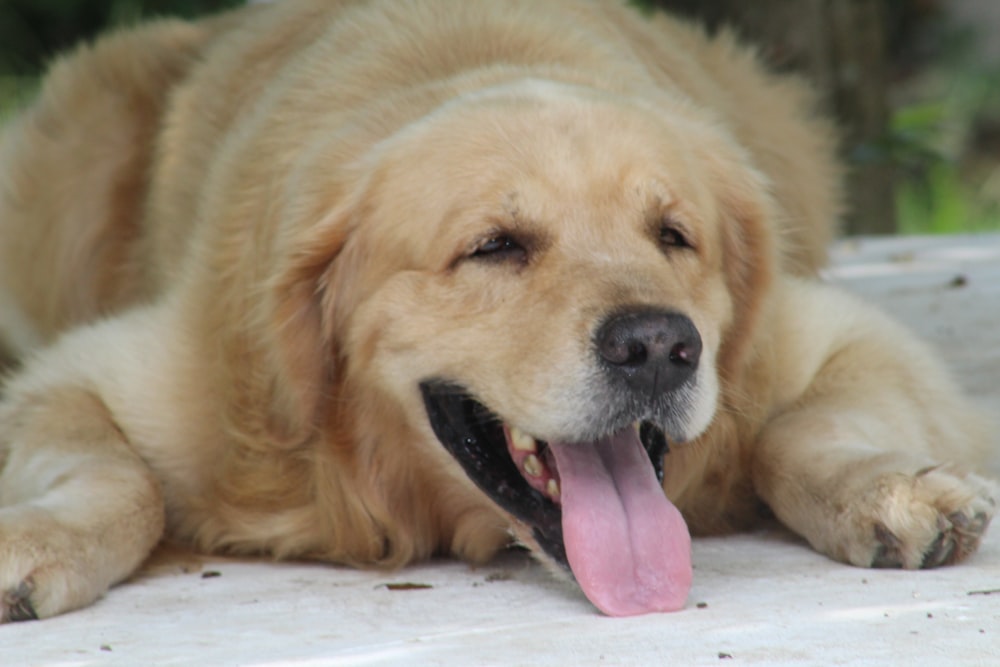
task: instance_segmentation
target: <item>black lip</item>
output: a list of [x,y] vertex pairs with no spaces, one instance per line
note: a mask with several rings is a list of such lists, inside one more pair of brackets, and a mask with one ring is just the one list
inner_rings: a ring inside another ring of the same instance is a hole
[[[431,427],[442,444],[462,467],[468,476],[488,497],[521,522],[531,527],[535,540],[552,559],[569,569],[563,541],[560,507],[533,488],[526,482],[508,454],[502,421],[460,386],[446,381],[431,380],[420,383],[420,387]],[[663,480],[662,458],[669,450],[663,432],[651,423],[643,422],[640,428],[640,438],[649,455],[658,479]]]

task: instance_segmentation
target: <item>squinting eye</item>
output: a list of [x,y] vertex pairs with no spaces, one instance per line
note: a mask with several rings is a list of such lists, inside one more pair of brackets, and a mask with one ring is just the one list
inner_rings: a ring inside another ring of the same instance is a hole
[[486,239],[477,246],[470,256],[473,258],[494,261],[523,261],[526,257],[526,249],[514,239],[507,235],[499,234]]
[[670,223],[666,222],[661,225],[659,237],[662,246],[676,248],[688,248],[692,247],[683,233]]

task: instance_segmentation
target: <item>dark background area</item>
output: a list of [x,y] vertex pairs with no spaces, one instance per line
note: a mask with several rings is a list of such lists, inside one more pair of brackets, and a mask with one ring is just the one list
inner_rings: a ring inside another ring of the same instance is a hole
[[1000,229],[1000,44],[994,36],[1000,31],[1000,2],[993,0],[699,0],[638,0],[636,4],[661,7],[700,20],[711,32],[727,25],[758,46],[762,57],[777,71],[795,72],[809,79],[821,94],[826,112],[838,120],[843,135],[842,158],[848,167],[847,184],[850,210],[844,225],[845,232],[854,234],[919,233],[948,233]]
[[25,75],[38,72],[48,59],[83,39],[89,38],[111,25],[127,24],[148,16],[171,15],[190,17],[241,4],[241,0],[0,0],[0,72]]
[[[837,119],[843,131],[843,157],[849,168],[849,215],[844,228],[848,233],[953,232],[1000,229],[1000,54],[991,52],[989,37],[1000,32],[1000,2],[993,0],[683,0],[633,0],[648,11],[656,6],[697,19],[711,31],[730,25],[758,47],[763,57],[775,70],[797,72],[810,80],[821,93],[825,110]],[[46,63],[59,52],[108,28],[159,15],[195,16],[241,4],[243,0],[0,0],[0,114],[8,112],[29,98]]]

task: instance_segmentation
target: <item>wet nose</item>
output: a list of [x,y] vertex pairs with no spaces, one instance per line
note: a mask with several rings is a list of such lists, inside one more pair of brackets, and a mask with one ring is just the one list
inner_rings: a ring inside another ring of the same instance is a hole
[[701,338],[692,321],[680,313],[656,309],[637,308],[616,314],[608,319],[598,328],[595,340],[599,357],[608,375],[623,381],[634,392],[650,396],[675,389],[691,378],[697,368],[702,348]]

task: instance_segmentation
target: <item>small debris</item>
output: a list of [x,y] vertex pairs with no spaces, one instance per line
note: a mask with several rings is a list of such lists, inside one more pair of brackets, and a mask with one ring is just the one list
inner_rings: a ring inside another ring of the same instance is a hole
[[916,253],[912,251],[902,251],[889,255],[889,261],[895,263],[909,263],[915,261],[916,257]]
[[996,594],[1000,594],[1000,588],[995,589],[974,590],[966,593],[970,596],[977,595],[982,595],[986,596]]
[[111,646],[107,644],[104,644],[100,645],[100,650],[106,652],[111,652],[112,650]]
[[708,603],[706,602],[699,602],[696,604],[696,608],[700,609],[704,609],[708,607]]
[[926,616],[928,619],[932,619],[933,618],[933,614],[929,612],[926,615]]
[[967,286],[969,281],[967,276],[963,274],[958,274],[952,278],[952,280],[948,282],[948,287],[953,288],[959,288]]
[[721,660],[728,659],[733,659],[733,655],[729,653],[723,652],[719,652],[717,657]]
[[508,571],[500,571],[491,573],[485,577],[485,581],[490,583],[497,582],[508,581],[512,579],[513,577],[512,573]]
[[378,586],[376,588],[383,586],[390,591],[407,591],[429,589],[433,588],[433,585],[428,584],[409,582],[400,582],[396,583],[389,583]]
[[222,572],[209,570],[202,573],[200,578],[204,579],[220,577]]

